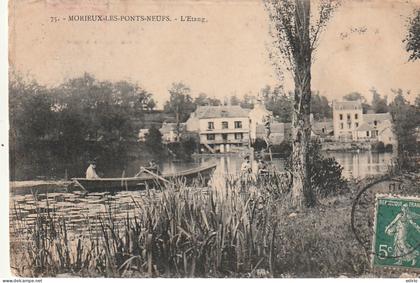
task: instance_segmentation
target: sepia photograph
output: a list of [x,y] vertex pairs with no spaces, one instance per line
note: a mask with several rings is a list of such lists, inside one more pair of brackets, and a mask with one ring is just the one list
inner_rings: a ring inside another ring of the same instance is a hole
[[8,182],[8,231],[9,269],[11,278],[314,278],[402,278],[416,283],[420,275],[420,0],[12,0],[8,0],[8,107],[7,120]]

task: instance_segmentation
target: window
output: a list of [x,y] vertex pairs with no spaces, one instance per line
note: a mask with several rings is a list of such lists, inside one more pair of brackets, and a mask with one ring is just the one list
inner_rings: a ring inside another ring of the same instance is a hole
[[375,127],[376,125],[377,127],[377,123],[378,124],[376,120],[374,122]]
[[358,118],[358,114],[355,114],[354,116],[356,121]]
[[348,123],[348,129],[351,129],[351,123]]
[[228,138],[228,134],[222,134],[222,138],[225,142]]
[[325,133],[325,128],[322,128],[322,133]]
[[236,129],[238,128],[242,128],[242,121],[236,121],[235,120],[234,125]]
[[222,129],[228,129],[228,122],[227,121],[223,121],[222,124]]
[[356,129],[359,125],[359,123],[357,121],[355,124]]
[[215,140],[215,134],[207,134],[207,140]]
[[370,132],[368,131],[366,131],[366,136],[369,137],[370,136]]
[[340,120],[343,120],[343,114],[340,114],[339,116]]
[[208,129],[214,129],[214,122],[208,122]]
[[344,127],[343,123],[340,123],[340,129],[343,129]]
[[347,114],[347,120],[350,120],[351,119],[351,115],[349,114]]
[[243,133],[235,133],[235,139],[240,140],[244,139],[243,138]]

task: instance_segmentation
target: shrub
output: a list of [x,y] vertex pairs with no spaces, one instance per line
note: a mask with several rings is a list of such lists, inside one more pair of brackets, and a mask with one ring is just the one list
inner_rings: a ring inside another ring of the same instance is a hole
[[383,142],[381,141],[378,142],[373,144],[372,143],[371,148],[372,150],[378,152],[385,152],[385,146]]
[[[348,187],[347,181],[343,178],[342,173],[343,167],[332,157],[323,157],[321,150],[321,145],[319,141],[312,141],[309,150],[308,164],[310,167],[311,183],[314,190],[317,195],[321,197],[324,197],[342,192],[347,191]],[[286,167],[290,169],[291,162],[290,157],[286,163]]]

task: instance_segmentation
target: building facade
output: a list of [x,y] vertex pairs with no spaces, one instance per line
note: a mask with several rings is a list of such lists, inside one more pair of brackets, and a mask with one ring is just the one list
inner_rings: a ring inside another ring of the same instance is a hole
[[395,145],[396,143],[396,139],[392,129],[392,119],[390,113],[373,113],[363,114],[362,105],[361,101],[340,101],[342,102],[333,101],[333,116],[334,136],[335,140],[342,141],[353,141],[376,142],[382,142],[386,145],[388,144]]
[[234,152],[250,145],[250,131],[249,110],[241,108],[240,106],[199,106],[196,111],[192,113],[186,124],[186,130],[190,132],[199,132],[200,152],[220,153],[229,152]]
[[333,101],[333,120],[334,136],[335,140],[350,141],[354,139],[354,133],[358,127],[362,124],[363,115],[362,104],[360,100],[356,101]]

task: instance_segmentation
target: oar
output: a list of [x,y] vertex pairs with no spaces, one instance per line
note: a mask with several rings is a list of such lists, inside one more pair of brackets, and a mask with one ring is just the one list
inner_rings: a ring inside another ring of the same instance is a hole
[[142,166],[142,170],[145,172],[146,172],[160,180],[161,180],[170,184],[174,184],[173,183],[158,175],[150,171],[143,167]]

